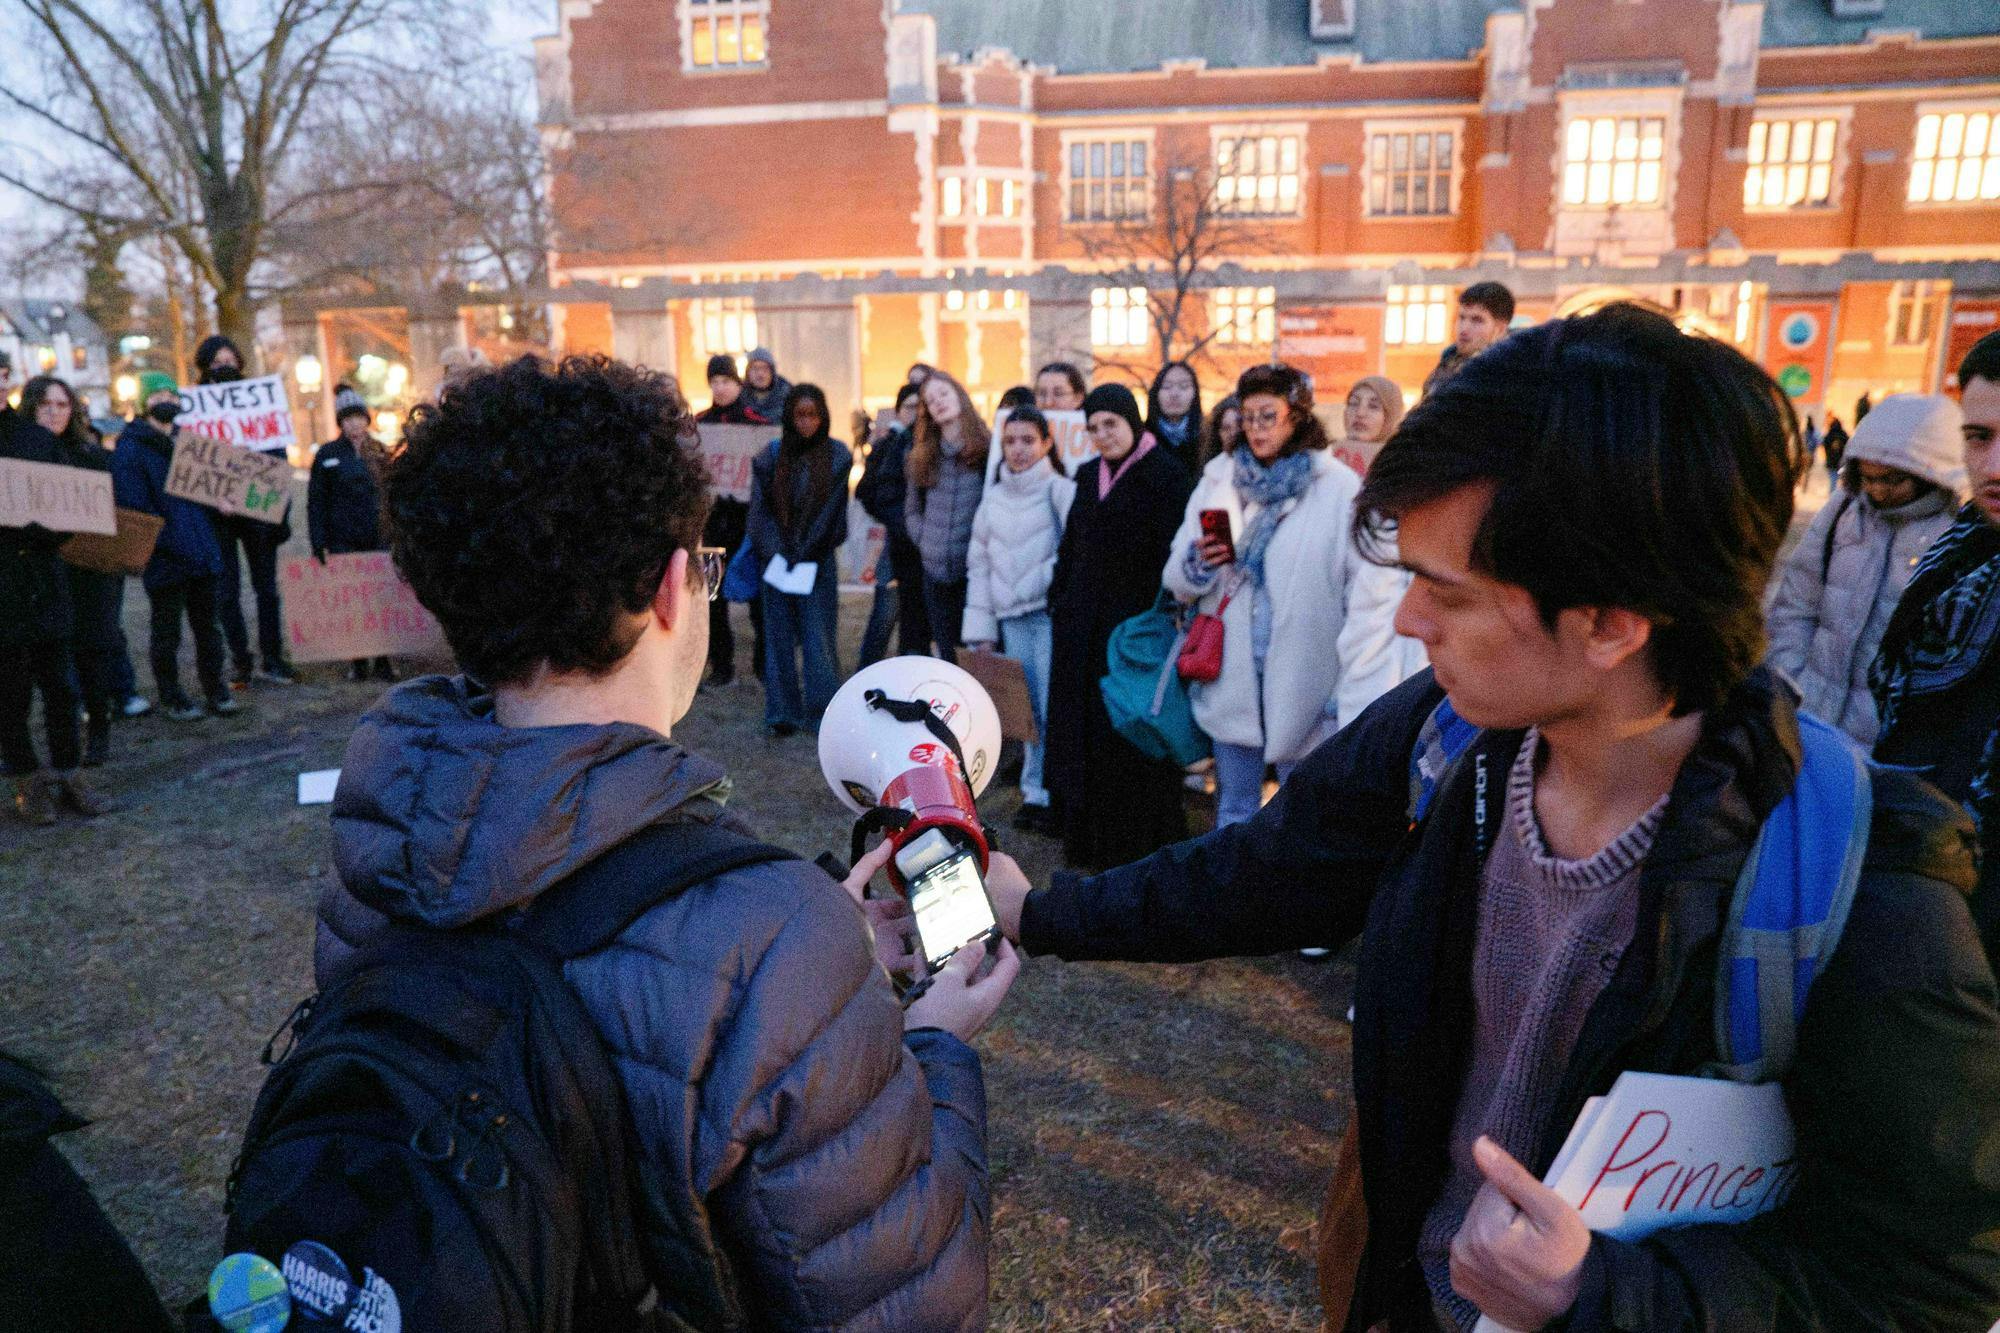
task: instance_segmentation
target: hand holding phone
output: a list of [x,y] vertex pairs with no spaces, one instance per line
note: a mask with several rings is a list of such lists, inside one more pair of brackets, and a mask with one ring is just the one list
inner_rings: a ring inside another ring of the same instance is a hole
[[1231,531],[1230,518],[1227,509],[1212,508],[1200,510],[1198,517],[1202,534],[1197,551],[1206,566],[1213,567],[1234,562],[1236,558]]
[[990,956],[988,948],[963,948],[957,951],[936,974],[927,979],[927,989],[904,1010],[905,1029],[938,1028],[968,1041],[990,1022],[1019,972],[1020,958],[1010,943],[1000,938],[990,950],[992,968],[981,973]]

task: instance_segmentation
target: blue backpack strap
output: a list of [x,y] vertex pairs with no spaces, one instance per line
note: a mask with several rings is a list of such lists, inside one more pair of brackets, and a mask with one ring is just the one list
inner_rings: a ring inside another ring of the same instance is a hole
[[1866,757],[1849,736],[1802,711],[1797,715],[1803,754],[1797,783],[1766,820],[1735,887],[1719,950],[1715,1021],[1719,1059],[1702,1073],[1745,1083],[1780,1080],[1789,1068],[1809,990],[1836,949],[1858,886],[1872,819],[1872,786]]
[[1480,735],[1480,729],[1459,716],[1446,696],[1423,723],[1409,761],[1409,819],[1413,825],[1423,818],[1446,772]]

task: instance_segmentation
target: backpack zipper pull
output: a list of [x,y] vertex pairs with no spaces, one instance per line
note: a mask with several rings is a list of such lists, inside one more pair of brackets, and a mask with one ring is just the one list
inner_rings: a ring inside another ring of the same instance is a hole
[[[264,1066],[272,1066],[282,1062],[296,1045],[299,1032],[310,1019],[312,1011],[318,999],[317,995],[311,995],[300,1001],[273,1033],[261,1052],[260,1061]],[[286,1039],[283,1050],[273,1053],[281,1037]]]

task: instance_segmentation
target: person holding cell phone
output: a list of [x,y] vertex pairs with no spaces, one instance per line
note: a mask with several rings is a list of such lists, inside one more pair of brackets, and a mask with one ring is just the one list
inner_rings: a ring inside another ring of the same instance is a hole
[[1210,461],[1189,501],[1164,572],[1164,584],[1175,596],[1224,622],[1224,646],[1218,678],[1189,686],[1196,720],[1214,740],[1220,825],[1245,821],[1261,806],[1265,770],[1274,765],[1282,782],[1296,762],[1398,681],[1390,651],[1393,605],[1374,585],[1389,583],[1387,572],[1358,558],[1349,539],[1352,503],[1360,485],[1354,472],[1332,458],[1325,430],[1312,411],[1312,389],[1300,371],[1284,365],[1253,367],[1237,383],[1244,440],[1235,449]]

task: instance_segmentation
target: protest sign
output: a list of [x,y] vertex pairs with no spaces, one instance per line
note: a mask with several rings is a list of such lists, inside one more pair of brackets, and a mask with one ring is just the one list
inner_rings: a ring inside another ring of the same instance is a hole
[[[1579,1210],[1590,1229],[1629,1242],[1677,1225],[1744,1222],[1784,1203],[1798,1176],[1792,1125],[1778,1084],[1742,1084],[1710,1079],[1625,1072],[1605,1097],[1589,1099],[1545,1179],[1546,1185]],[[1512,1333],[1503,1325],[1482,1316],[1474,1333]]]
[[112,535],[116,530],[111,476],[107,471],[7,458],[0,460],[0,527],[22,528],[34,523],[51,531]]
[[59,547],[59,554],[66,563],[99,573],[122,575],[141,574],[149,561],[165,522],[159,517],[140,511],[120,507],[115,510],[116,535],[78,534]]
[[275,375],[223,383],[181,387],[181,413],[177,420],[179,429],[253,450],[293,447],[297,442],[291,413],[281,378]]
[[324,564],[310,558],[287,558],[283,570],[284,634],[291,658],[298,662],[340,661],[381,656],[437,657],[450,655],[439,625],[397,573],[388,551],[329,555]]
[[[1052,443],[1051,457],[1060,460],[1063,472],[1073,478],[1080,466],[1097,455],[1097,449],[1086,427],[1084,413],[1078,409],[1043,412],[1049,424]],[[989,486],[997,480],[1002,462],[1001,438],[1005,423],[1012,411],[1004,410],[996,415],[992,431],[992,440],[987,463],[986,482]]]
[[887,538],[886,528],[870,516],[857,500],[849,499],[848,536],[840,550],[837,564],[842,574],[841,591],[872,591],[876,585],[879,560]]
[[778,427],[766,425],[738,425],[708,423],[699,425],[700,447],[717,498],[747,502],[751,494],[752,462],[778,435]]
[[244,516],[273,525],[285,521],[293,472],[283,455],[262,453],[228,444],[212,437],[182,433],[176,436],[173,458],[165,488],[166,494],[216,509],[219,513]]
[[1032,743],[1040,739],[1024,667],[1019,660],[996,653],[960,648],[957,652],[958,664],[978,681],[991,698],[999,714],[1002,738]]

